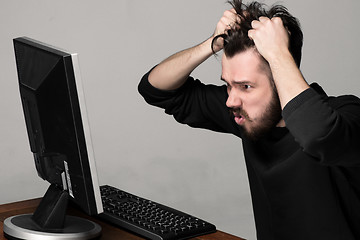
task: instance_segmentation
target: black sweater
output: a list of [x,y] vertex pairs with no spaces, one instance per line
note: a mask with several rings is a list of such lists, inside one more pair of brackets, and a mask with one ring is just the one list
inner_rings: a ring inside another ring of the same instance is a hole
[[234,134],[242,139],[245,158],[248,173],[258,240],[351,240],[360,239],[360,100],[353,96],[328,97],[322,89],[316,84],[296,97],[286,105],[282,113],[287,128],[275,128],[264,138],[256,142],[251,141],[243,136],[240,129],[233,120],[225,104],[227,97],[226,86],[206,85],[190,77],[186,83],[179,89],[172,91],[162,91],[153,87],[148,81],[148,72],[142,79],[138,87],[139,91],[147,102],[152,105],[164,108],[166,113],[173,115],[177,121],[193,127],[209,129],[215,131]]

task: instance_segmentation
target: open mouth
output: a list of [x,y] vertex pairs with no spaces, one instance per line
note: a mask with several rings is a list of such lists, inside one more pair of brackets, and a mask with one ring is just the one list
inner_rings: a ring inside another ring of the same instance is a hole
[[236,109],[230,109],[230,112],[233,117],[234,117],[234,121],[239,125],[243,125],[246,121],[252,122],[251,121],[248,115],[243,109],[238,108]]
[[245,118],[241,115],[234,115],[234,119],[235,121],[238,125],[242,125],[245,121]]
[[239,125],[243,124],[246,118],[245,116],[241,114],[241,111],[243,110],[237,109],[233,109],[231,112],[232,116],[233,114],[234,120],[238,125]]

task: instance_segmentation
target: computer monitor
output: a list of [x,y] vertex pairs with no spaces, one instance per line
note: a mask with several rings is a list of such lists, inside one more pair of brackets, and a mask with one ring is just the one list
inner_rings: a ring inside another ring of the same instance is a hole
[[[87,116],[84,95],[81,80],[77,55],[26,37],[13,39],[21,98],[31,152],[34,156],[36,169],[39,176],[51,184],[38,208],[31,216],[19,217],[27,219],[11,218],[4,222],[4,231],[7,236],[16,239],[37,239],[17,232],[19,222],[28,222],[24,225],[35,224],[38,228],[34,230],[30,227],[31,234],[49,232],[50,237],[55,233],[54,239],[69,239],[68,235],[74,234],[75,239],[87,239],[95,237],[99,234],[99,226],[95,224],[91,228],[91,221],[85,229],[79,229],[80,236],[72,225],[69,233],[64,233],[64,229],[68,228],[67,224],[83,225],[73,219],[69,220],[65,214],[68,198],[89,215],[100,214],[103,210],[94,157]],[[19,226],[29,232],[28,226]],[[84,237],[85,232],[90,232],[88,237]]]

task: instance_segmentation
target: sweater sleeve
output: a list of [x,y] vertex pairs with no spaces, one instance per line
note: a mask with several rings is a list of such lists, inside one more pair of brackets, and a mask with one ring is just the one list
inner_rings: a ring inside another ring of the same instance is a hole
[[149,71],[142,78],[138,86],[138,90],[148,104],[159,107],[164,109],[166,113],[173,116],[178,123],[186,124],[192,127],[208,129],[219,132],[238,134],[238,129],[236,125],[232,120],[226,106],[227,93],[225,86],[206,85],[197,80],[195,80],[191,77],[189,77],[185,84],[177,90],[165,91],[153,87],[148,81]]
[[360,100],[354,96],[328,97],[325,95],[321,95],[311,88],[301,93],[286,105],[283,111],[283,117],[287,127],[296,140],[300,145],[304,152],[310,155],[325,165],[352,166],[360,166]]

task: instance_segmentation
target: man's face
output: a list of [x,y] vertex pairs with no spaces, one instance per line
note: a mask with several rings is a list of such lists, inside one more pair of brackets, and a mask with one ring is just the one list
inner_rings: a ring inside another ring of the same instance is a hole
[[226,104],[230,110],[234,117],[234,121],[243,128],[246,135],[254,140],[258,139],[269,130],[279,124],[281,118],[281,109],[279,99],[270,80],[271,73],[269,68],[264,65],[258,53],[251,49],[244,52],[236,54],[232,58],[228,58],[224,53],[222,60],[222,75],[221,79],[227,83],[228,98]]

